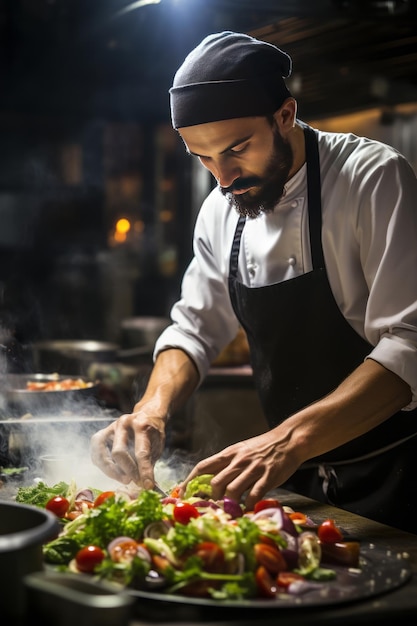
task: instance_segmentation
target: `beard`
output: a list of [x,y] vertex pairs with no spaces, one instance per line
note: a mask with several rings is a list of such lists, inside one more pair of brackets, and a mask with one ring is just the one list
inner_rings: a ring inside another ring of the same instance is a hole
[[[220,191],[233,205],[239,214],[243,217],[256,218],[262,213],[268,213],[273,211],[275,206],[284,194],[284,188],[288,178],[294,159],[292,149],[289,143],[282,138],[274,122],[272,127],[273,137],[273,151],[262,177],[255,176],[237,179],[232,185],[226,188],[220,187]],[[254,186],[259,188],[255,193],[248,191],[242,194],[236,195],[232,192]]]

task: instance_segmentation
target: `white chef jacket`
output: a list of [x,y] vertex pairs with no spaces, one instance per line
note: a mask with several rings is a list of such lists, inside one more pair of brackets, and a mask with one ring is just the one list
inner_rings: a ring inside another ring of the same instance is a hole
[[[379,142],[350,134],[318,132],[322,197],[322,242],[327,274],[336,301],[343,315],[355,330],[374,347],[368,356],[395,373],[410,385],[414,399],[405,409],[417,407],[417,182],[415,174],[406,159],[393,148]],[[180,298],[171,310],[172,324],[162,333],[155,346],[154,357],[168,347],[180,347],[193,359],[203,380],[214,358],[236,335],[238,323],[231,305],[228,288],[229,260],[238,214],[216,187],[205,200],[197,217],[193,242],[194,256],[184,275]],[[254,288],[292,279],[312,270],[308,218],[306,164],[286,183],[284,195],[273,212],[248,220],[243,231],[239,259],[239,281]],[[309,323],[307,309],[305,323]]]

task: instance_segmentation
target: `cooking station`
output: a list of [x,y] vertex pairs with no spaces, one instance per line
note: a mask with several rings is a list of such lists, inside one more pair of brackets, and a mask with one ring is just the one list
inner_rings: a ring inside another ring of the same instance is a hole
[[[29,586],[27,614],[24,618],[10,622],[10,626],[31,626],[36,623],[63,626],[76,622],[81,625],[96,626],[142,626],[178,624],[196,625],[202,622],[216,626],[255,626],[261,619],[264,624],[279,624],[283,626],[369,624],[388,625],[396,618],[401,620],[402,626],[414,625],[417,614],[417,536],[372,521],[331,506],[322,504],[299,495],[278,489],[272,493],[283,503],[305,513],[315,521],[331,518],[336,520],[348,538],[360,541],[362,548],[367,555],[371,554],[369,568],[371,577],[375,576],[376,587],[364,585],[357,594],[345,601],[325,601],[311,605],[306,597],[302,597],[298,605],[284,606],[274,606],[274,601],[245,601],[234,606],[224,605],[220,602],[181,598],[162,600],[159,593],[156,600],[139,598],[132,591],[133,603],[117,605],[118,594],[108,597],[107,621],[103,602],[97,604],[97,588],[93,585],[89,588],[85,585],[75,593],[63,584],[56,598],[56,584],[51,584],[48,591],[48,578],[44,571],[39,574],[41,580],[44,575],[43,594]],[[382,567],[379,556],[372,562],[372,548],[377,555],[385,554],[386,560]],[[4,497],[0,493],[0,505]]]

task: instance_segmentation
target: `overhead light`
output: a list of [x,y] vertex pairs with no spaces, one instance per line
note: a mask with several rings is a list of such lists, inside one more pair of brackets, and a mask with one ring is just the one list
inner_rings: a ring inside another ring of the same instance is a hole
[[118,12],[117,15],[122,15],[129,12],[143,7],[147,5],[155,4],[159,4],[162,0],[138,0],[134,2],[133,2],[123,9]]

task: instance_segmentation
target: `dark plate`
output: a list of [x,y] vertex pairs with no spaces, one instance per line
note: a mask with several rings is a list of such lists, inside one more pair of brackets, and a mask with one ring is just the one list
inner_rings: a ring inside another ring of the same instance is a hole
[[268,600],[258,599],[227,600],[223,601],[203,598],[195,598],[156,592],[128,590],[133,595],[144,609],[144,601],[169,604],[175,609],[175,605],[186,605],[206,609],[210,608],[223,609],[299,609],[318,606],[328,606],[362,600],[391,591],[403,585],[410,579],[412,573],[407,556],[376,548],[373,544],[368,544],[361,547],[360,569],[352,569],[332,567],[337,573],[337,579],[320,584],[318,588],[299,595],[282,594],[275,599]]

